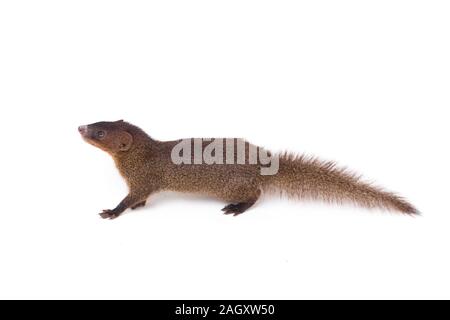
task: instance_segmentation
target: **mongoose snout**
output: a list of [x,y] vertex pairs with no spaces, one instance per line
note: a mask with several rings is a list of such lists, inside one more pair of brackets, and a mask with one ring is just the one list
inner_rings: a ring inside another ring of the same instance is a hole
[[87,132],[87,125],[82,125],[78,127],[78,130],[81,135],[85,135]]

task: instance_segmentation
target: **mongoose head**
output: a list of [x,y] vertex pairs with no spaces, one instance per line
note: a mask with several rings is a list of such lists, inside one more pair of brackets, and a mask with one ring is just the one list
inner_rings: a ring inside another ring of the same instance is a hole
[[112,122],[99,122],[87,125],[79,126],[78,130],[85,141],[107,152],[112,155],[115,155],[129,151],[133,145],[134,140],[132,132],[133,132],[133,126],[122,120]]

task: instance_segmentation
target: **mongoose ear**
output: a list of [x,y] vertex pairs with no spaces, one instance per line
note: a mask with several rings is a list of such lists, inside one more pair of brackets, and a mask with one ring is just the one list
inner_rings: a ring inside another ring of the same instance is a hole
[[123,131],[124,132],[121,132],[119,137],[118,140],[118,147],[119,151],[128,151],[131,147],[133,142],[133,138],[131,134],[127,132]]

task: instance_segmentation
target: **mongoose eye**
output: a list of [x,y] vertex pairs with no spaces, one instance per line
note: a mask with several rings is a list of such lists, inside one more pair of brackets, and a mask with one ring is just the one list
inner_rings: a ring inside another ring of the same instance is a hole
[[101,139],[105,137],[105,131],[98,131],[97,134],[96,134],[99,139]]

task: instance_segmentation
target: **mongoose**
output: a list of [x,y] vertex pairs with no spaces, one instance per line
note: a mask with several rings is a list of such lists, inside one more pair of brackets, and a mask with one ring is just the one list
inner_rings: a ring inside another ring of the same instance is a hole
[[[343,169],[336,167],[333,162],[323,162],[311,157],[294,155],[286,153],[278,155],[278,171],[274,174],[262,174],[261,170],[264,166],[261,161],[251,163],[247,160],[237,163],[229,160],[211,163],[198,162],[194,154],[188,155],[188,163],[176,163],[173,158],[174,150],[184,140],[168,141],[159,141],[152,138],[135,125],[120,120],[113,122],[98,122],[93,124],[80,126],[78,130],[85,141],[111,154],[119,171],[126,181],[129,188],[129,194],[112,210],[103,210],[100,217],[112,219],[116,218],[129,208],[134,209],[145,205],[148,197],[154,193],[167,190],[172,191],[203,194],[223,200],[230,203],[221,210],[226,214],[239,215],[254,205],[263,191],[277,190],[289,197],[313,200],[319,200],[335,203],[349,202],[368,208],[380,208],[394,210],[409,214],[419,214],[414,207],[401,197],[361,181],[359,177]],[[244,141],[245,156],[249,154],[251,148],[261,149]],[[243,140],[233,139],[233,158],[238,157],[236,145]],[[207,149],[210,140],[201,141],[201,151]]]

